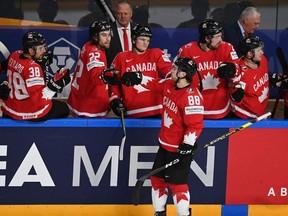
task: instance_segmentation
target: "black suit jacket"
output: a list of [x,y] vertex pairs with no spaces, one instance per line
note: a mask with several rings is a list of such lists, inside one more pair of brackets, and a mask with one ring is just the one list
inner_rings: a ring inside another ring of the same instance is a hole
[[228,42],[232,44],[234,48],[237,53],[238,57],[241,57],[242,55],[242,54],[239,49],[239,44],[243,37],[243,35],[237,22],[236,21],[233,25],[229,26],[223,28],[224,34],[224,41]]
[[[109,25],[111,25],[112,33],[113,36],[111,38],[110,48],[106,50],[107,66],[109,67],[114,59],[115,57],[118,53],[123,51],[121,44],[121,43],[118,32],[116,22],[114,22]],[[132,22],[130,22],[131,32],[131,36],[132,34],[132,30],[133,28],[136,24]]]

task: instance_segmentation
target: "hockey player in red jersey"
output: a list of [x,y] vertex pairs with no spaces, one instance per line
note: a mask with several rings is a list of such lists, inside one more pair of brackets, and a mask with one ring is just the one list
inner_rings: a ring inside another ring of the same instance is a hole
[[256,118],[264,114],[266,110],[268,104],[269,96],[269,86],[268,65],[267,60],[264,55],[263,48],[263,43],[259,37],[252,35],[248,35],[243,38],[239,44],[239,48],[243,55],[239,61],[241,76],[240,82],[241,86],[244,90],[245,94],[243,98],[240,102],[236,102],[232,98],[232,110],[237,117],[244,119]]
[[80,117],[104,117],[107,115],[109,108],[109,96],[108,85],[101,81],[101,72],[106,69],[107,65],[105,50],[110,47],[111,35],[111,27],[107,22],[103,21],[96,21],[91,25],[89,29],[89,33],[91,40],[85,43],[81,51],[78,61],[76,69],[74,72],[72,81],[71,90],[70,94],[68,98],[68,104],[72,112],[73,113]]
[[152,33],[149,27],[140,25],[136,25],[132,31],[132,38],[133,50],[119,53],[112,62],[112,66],[119,70],[119,78],[121,78],[123,73],[126,72],[141,71],[143,77],[142,82],[132,87],[127,87],[123,85],[116,87],[117,86],[112,87],[112,98],[117,101],[122,99],[123,103],[127,109],[127,116],[132,117],[147,117],[158,116],[161,114],[162,106],[162,100],[161,96],[155,93],[155,85],[153,84],[160,76],[165,77],[170,71],[172,67],[172,64],[168,56],[163,51],[158,48],[149,49],[148,47],[152,39]]
[[69,69],[59,69],[57,73],[46,83],[45,80],[45,75],[41,66],[37,62],[43,58],[47,49],[46,45],[46,41],[41,34],[34,32],[27,32],[22,39],[23,50],[16,51],[11,54],[8,60],[7,77],[8,85],[11,90],[7,99],[8,100],[4,100],[1,108],[3,112],[3,117],[13,118],[19,120],[42,121],[53,118],[67,117],[69,114],[69,109],[66,103],[54,100],[52,98],[56,93],[60,93],[63,89],[70,81]]
[[[235,79],[231,79],[238,76],[238,74],[231,73],[221,74],[216,73],[221,62],[237,62],[238,57],[232,45],[222,40],[222,27],[219,22],[209,19],[202,22],[199,26],[199,32],[200,36],[199,41],[191,42],[181,47],[176,58],[183,57],[192,58],[196,62],[201,79],[203,88],[202,93],[204,101],[204,105],[205,109],[204,114],[204,119],[219,119],[228,117],[231,109],[229,98],[228,85],[228,81],[232,82],[237,80]],[[198,76],[193,76],[193,85],[198,86],[200,82]]]
[[166,216],[166,204],[168,193],[168,187],[171,189],[174,203],[178,216],[184,216],[192,215],[189,207],[190,203],[190,195],[188,185],[188,176],[191,163],[193,159],[193,150],[197,148],[196,140],[198,139],[204,126],[203,119],[203,115],[204,109],[202,96],[198,89],[191,86],[192,77],[196,74],[197,68],[196,64],[192,59],[186,58],[179,58],[176,61],[172,70],[171,79],[166,81],[162,85],[163,110],[160,133],[158,138],[160,146],[156,156],[152,170],[156,169],[166,164],[175,159],[180,158],[180,162],[151,177],[152,191],[152,201],[155,213],[155,216]]
[[[199,137],[204,127],[203,118],[204,109],[202,96],[198,88],[191,85],[192,81],[192,77],[197,73],[197,67],[195,61],[189,58],[178,58],[175,62],[171,71],[171,78],[159,79],[153,83],[157,88],[157,94],[161,94],[163,108],[160,131],[158,137],[160,146],[155,159],[152,170],[159,168],[172,161],[179,159],[178,163],[159,172],[151,177],[152,191],[151,191],[153,207],[155,212],[154,216],[166,216],[166,204],[168,196],[168,187],[172,192],[173,200],[178,216],[191,216],[190,201],[190,195],[188,185],[188,176],[191,163],[193,159],[193,152],[197,147],[196,141]],[[125,72],[122,77],[121,82],[125,85],[131,86],[139,83],[142,79],[141,72]]]

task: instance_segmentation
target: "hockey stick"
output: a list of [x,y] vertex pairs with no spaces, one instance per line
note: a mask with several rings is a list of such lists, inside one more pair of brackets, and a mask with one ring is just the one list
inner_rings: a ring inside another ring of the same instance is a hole
[[[287,74],[288,72],[288,67],[285,57],[281,48],[282,47],[277,47],[276,49],[276,53],[282,67],[283,73],[283,74]],[[284,87],[282,83],[281,86],[279,88],[277,96],[275,103],[273,107],[271,118],[274,118],[278,105],[280,99],[282,95],[283,89]]]
[[[176,159],[160,167],[141,177],[136,182],[132,197],[132,201],[134,205],[138,205],[140,196],[141,190],[146,179],[147,179],[153,175],[162,171],[169,167],[170,167],[176,164],[180,161],[180,159]],[[271,115],[271,112],[269,112],[252,120],[233,130],[217,138],[202,146],[202,147],[195,150],[194,153],[204,149],[238,132],[248,127],[257,122],[267,118],[267,117]]]
[[106,0],[100,0],[100,2],[106,11],[109,16],[111,20],[111,22],[115,22],[115,19],[111,11],[107,5],[105,1]]
[[121,142],[119,156],[119,160],[122,161],[123,159],[124,151],[124,147],[126,139],[126,130],[124,116],[124,112],[125,111],[121,110],[121,119],[123,134]]

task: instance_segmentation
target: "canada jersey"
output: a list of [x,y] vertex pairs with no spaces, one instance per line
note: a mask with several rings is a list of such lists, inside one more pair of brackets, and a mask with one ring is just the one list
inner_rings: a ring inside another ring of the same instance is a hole
[[127,87],[123,85],[121,86],[122,95],[119,88],[112,87],[112,97],[122,98],[122,100],[127,109],[127,115],[131,117],[141,117],[150,116],[154,115],[161,114],[162,104],[162,99],[161,95],[155,93],[157,86],[154,85],[155,79],[158,79],[162,73],[162,77],[166,76],[170,71],[172,67],[172,64],[168,56],[163,51],[158,48],[148,49],[147,48],[146,52],[140,55],[136,54],[131,51],[126,52],[122,52],[117,55],[112,63],[113,66],[119,70],[119,78],[123,75],[124,72],[129,72],[138,71],[142,72],[143,78],[141,84],[131,87]]
[[50,110],[52,106],[51,98],[49,98],[43,93],[43,89],[46,87],[44,75],[42,70],[40,66],[34,60],[27,58],[23,57],[23,51],[19,50],[12,53],[8,59],[7,78],[9,84],[9,88],[11,89],[8,99],[4,100],[1,108],[4,113],[14,119],[21,120],[26,120],[40,118],[46,115]]
[[[204,52],[199,46],[197,41],[191,42],[183,46],[179,50],[178,57],[185,57],[192,58],[196,62],[199,73],[202,80],[203,89],[201,93],[202,93],[204,101],[204,118],[209,119],[219,119],[225,117],[229,112],[231,107],[230,106],[228,90],[228,85],[226,80],[219,77],[216,71],[219,66],[220,62],[235,62],[239,59],[233,47],[230,43],[222,42],[217,49]],[[199,78],[197,74],[193,78],[193,86],[199,87]]]
[[265,114],[268,103],[269,97],[269,82],[268,67],[267,60],[263,55],[260,62],[260,66],[256,69],[253,69],[247,66],[246,65],[242,57],[239,61],[241,71],[241,75],[240,84],[244,90],[245,94],[241,102],[239,103],[232,101],[232,111],[239,117],[245,119],[251,118],[255,118],[264,114]]
[[166,80],[163,84],[163,111],[162,115],[161,128],[159,134],[159,141],[162,147],[168,151],[177,152],[177,149],[180,144],[185,143],[193,146],[195,142],[200,135],[204,126],[203,119],[203,113],[204,109],[203,104],[203,99],[201,94],[197,88],[189,87],[175,90],[174,85],[176,84],[171,80]]
[[79,116],[92,117],[103,117],[107,115],[109,104],[109,98],[108,85],[104,83],[101,79],[101,73],[103,69],[105,69],[107,64],[106,59],[105,51],[94,45],[90,41],[85,43],[81,51],[80,56],[78,60],[77,66],[74,72],[71,86],[71,90],[70,94],[68,98],[68,104],[70,109]]

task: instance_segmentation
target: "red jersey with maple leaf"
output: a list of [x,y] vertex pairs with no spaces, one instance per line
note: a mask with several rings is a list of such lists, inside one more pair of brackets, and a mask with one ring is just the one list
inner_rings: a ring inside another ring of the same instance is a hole
[[23,50],[18,50],[11,54],[8,61],[7,78],[9,84],[9,88],[11,89],[8,99],[4,101],[1,108],[4,113],[14,119],[20,120],[24,120],[40,118],[47,114],[50,110],[52,106],[51,97],[47,97],[47,96],[44,92],[46,85],[45,81],[44,74],[40,65],[33,60],[23,56]]
[[241,72],[241,76],[240,83],[245,92],[244,97],[240,103],[235,103],[237,102],[232,101],[232,109],[235,114],[239,117],[244,119],[255,118],[262,115],[266,113],[266,109],[268,104],[269,96],[269,84],[268,65],[267,60],[263,55],[260,62],[260,66],[257,69],[253,69],[247,66],[246,65],[242,57],[239,61],[240,68]]
[[162,147],[168,151],[173,152],[177,152],[177,149],[180,144],[185,143],[193,146],[195,142],[199,137],[204,127],[203,118],[204,107],[203,106],[203,99],[201,94],[197,88],[188,87],[180,89],[175,89],[175,82],[167,78],[161,85],[163,100],[163,111],[162,116],[161,127],[158,139]]
[[93,44],[92,45],[90,41],[85,43],[81,51],[78,61],[76,69],[74,72],[71,86],[71,90],[70,94],[68,98],[68,104],[71,110],[79,116],[92,117],[102,117],[106,116],[108,111],[109,105],[109,98],[108,85],[104,83],[101,79],[101,71],[107,67],[107,63],[106,59],[105,50],[101,49],[97,46]]
[[161,114],[162,106],[162,98],[160,94],[155,93],[157,86],[153,85],[156,79],[160,77],[165,77],[170,71],[172,67],[172,64],[168,56],[161,49],[157,48],[147,49],[146,52],[140,55],[133,53],[132,51],[122,52],[117,55],[112,63],[113,66],[119,70],[119,77],[121,77],[124,72],[129,72],[138,71],[142,72],[143,78],[141,84],[131,87],[127,87],[122,84],[121,88],[112,87],[112,97],[122,98],[122,100],[127,109],[127,115],[131,117],[140,117],[151,116]]
[[[204,52],[199,46],[197,41],[194,42],[191,42],[181,47],[179,50],[177,57],[186,57],[191,58],[197,63],[197,67],[200,74],[202,80],[203,88],[202,93],[204,101],[204,118],[209,119],[220,119],[226,116],[230,112],[231,106],[230,108],[229,94],[228,90],[229,88],[227,80],[218,77],[216,70],[221,62],[237,62],[238,57],[232,45],[226,42],[222,42],[217,49]],[[199,78],[197,74],[193,78],[193,86],[199,86]],[[239,76],[236,73],[235,76]]]

